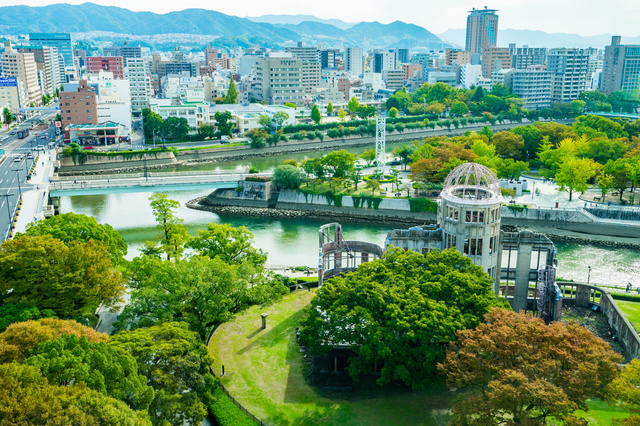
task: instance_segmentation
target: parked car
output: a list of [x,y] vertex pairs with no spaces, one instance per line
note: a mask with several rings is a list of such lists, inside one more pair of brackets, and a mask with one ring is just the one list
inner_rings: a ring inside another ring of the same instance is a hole
[[86,146],[82,149],[89,150],[91,150],[95,148],[92,146]]

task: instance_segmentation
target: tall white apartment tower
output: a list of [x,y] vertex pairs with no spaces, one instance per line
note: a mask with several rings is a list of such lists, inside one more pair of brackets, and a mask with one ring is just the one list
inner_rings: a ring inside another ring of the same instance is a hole
[[130,84],[131,104],[132,113],[136,115],[141,113],[143,108],[148,108],[152,92],[150,77],[150,68],[148,63],[145,59],[136,57],[128,57],[126,60],[126,68],[128,79]]
[[345,50],[345,70],[349,73],[356,75],[361,75],[363,72],[363,47],[347,47]]

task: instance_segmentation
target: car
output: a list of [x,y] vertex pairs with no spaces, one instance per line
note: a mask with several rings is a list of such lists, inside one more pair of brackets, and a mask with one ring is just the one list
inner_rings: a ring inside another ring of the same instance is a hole
[[45,148],[42,146],[38,146],[33,149],[36,151],[44,151]]
[[26,157],[27,159],[31,159],[33,158],[33,154],[29,153],[28,153]]
[[89,150],[91,150],[95,148],[92,146],[86,146],[82,149]]
[[10,135],[15,135],[16,133],[16,131],[12,131],[11,130]]
[[22,158],[18,156],[16,157],[15,157],[13,161],[16,162],[18,162],[22,160]]

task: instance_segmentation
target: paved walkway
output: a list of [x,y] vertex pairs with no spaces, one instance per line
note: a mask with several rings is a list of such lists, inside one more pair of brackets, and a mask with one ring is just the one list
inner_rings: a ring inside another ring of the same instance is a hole
[[35,174],[27,182],[34,185],[30,190],[22,191],[22,207],[17,217],[17,221],[13,234],[14,236],[17,232],[24,233],[30,223],[44,219],[43,209],[47,202],[48,194],[49,175],[52,167],[52,162],[55,158],[55,150],[40,151],[39,157],[36,163]]

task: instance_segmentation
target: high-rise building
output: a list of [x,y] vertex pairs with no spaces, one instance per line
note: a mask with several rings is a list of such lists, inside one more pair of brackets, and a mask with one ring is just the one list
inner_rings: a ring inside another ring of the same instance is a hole
[[408,79],[416,77],[420,79],[422,76],[422,65],[420,64],[410,64],[404,63],[403,65],[402,63],[402,68],[404,76],[404,80],[408,80]]
[[476,54],[482,54],[485,48],[496,46],[498,30],[498,19],[497,10],[489,9],[485,6],[484,9],[474,9],[470,11],[467,18],[465,51],[470,52],[472,56]]
[[32,45],[56,47],[59,53],[64,59],[64,66],[74,66],[71,37],[69,33],[29,33],[29,44]]
[[565,103],[578,99],[579,94],[587,89],[587,79],[590,81],[591,76],[587,77],[588,69],[589,55],[583,49],[571,48],[555,48],[548,51],[548,63],[547,68],[552,77],[552,93],[551,98],[552,102],[561,102]]
[[524,107],[528,110],[545,108],[551,106],[551,97],[552,77],[551,73],[545,70],[543,66],[532,66],[526,69],[514,69],[511,73],[511,78],[512,92],[516,95],[526,100]]
[[53,95],[56,89],[62,84],[61,75],[65,70],[60,70],[57,48],[45,46],[19,46],[17,49],[19,53],[33,53],[36,64],[38,81],[42,94],[48,94]]
[[16,115],[21,105],[21,95],[20,84],[16,77],[0,77],[0,108],[4,109],[5,107],[9,109],[12,114]]
[[633,91],[640,90],[640,45],[621,45],[621,36],[614,36],[610,46],[606,46],[601,79],[599,90],[606,95],[619,91],[629,92]]
[[129,58],[142,58],[142,48],[139,46],[128,46],[128,44],[125,40],[122,47],[118,48],[118,54],[113,56],[121,56],[125,62]]
[[454,65],[463,66],[471,63],[471,52],[454,49],[445,49],[445,65]]
[[396,57],[397,61],[403,64],[405,64],[410,62],[410,58],[409,49],[405,48],[400,48],[396,50]]
[[404,70],[387,69],[382,71],[382,78],[385,83],[387,89],[396,91],[401,89],[404,85]]
[[149,65],[147,61],[141,58],[127,58],[126,63],[127,77],[130,83],[131,105],[132,113],[137,115],[142,112],[142,109],[149,107],[149,100],[151,97],[152,91],[150,78]]
[[512,61],[511,68],[518,69],[525,69],[533,65],[545,65],[547,58],[547,48],[531,48],[526,45],[519,48],[516,47],[516,44],[510,44],[509,49]]
[[255,89],[255,97],[274,105],[282,105],[286,103],[292,103],[296,105],[302,105],[304,102],[304,91],[302,85],[302,60],[298,58],[294,58],[291,53],[272,52],[268,56],[258,60],[255,67],[256,78]]
[[363,51],[362,47],[347,47],[345,50],[345,71],[351,74],[360,76],[363,72]]
[[499,71],[502,69],[510,69],[512,64],[509,48],[495,47],[488,47],[483,50],[482,59],[482,73],[484,78],[490,78],[492,73],[495,71]]
[[336,54],[335,50],[323,50],[319,51],[319,56],[321,64],[321,68],[323,69],[328,68],[334,68],[335,66],[335,62]]
[[80,80],[76,91],[64,91],[59,93],[60,105],[60,112],[62,119],[62,125],[63,129],[70,124],[98,124],[97,105],[97,100],[95,88],[88,85],[87,80]]
[[373,55],[372,67],[371,72],[374,73],[381,73],[386,70],[395,70],[395,52],[378,52]]
[[124,79],[124,73],[123,58],[119,56],[91,56],[86,58],[86,64],[87,72],[91,74],[97,74],[101,71],[111,71],[116,79]]
[[25,103],[30,104],[32,103],[37,106],[41,105],[42,101],[42,94],[38,80],[37,66],[34,57],[34,53],[20,53],[13,50],[9,42],[5,42],[5,52],[3,58],[3,68],[5,77],[14,77],[24,85]]
[[318,58],[319,54],[317,47],[304,47],[299,41],[296,47],[287,48],[286,51],[292,54],[292,57],[300,59],[302,62],[302,86],[305,91],[310,92],[320,87],[321,65],[321,60]]

